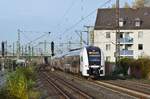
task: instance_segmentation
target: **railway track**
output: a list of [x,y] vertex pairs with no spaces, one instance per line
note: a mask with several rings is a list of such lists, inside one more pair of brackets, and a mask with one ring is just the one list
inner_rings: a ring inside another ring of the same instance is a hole
[[[91,80],[88,80],[91,84],[96,85],[101,87],[102,86],[106,88],[106,89],[108,88],[112,90],[112,91],[116,91],[122,93],[128,94],[128,95],[142,99],[150,99],[150,88],[148,84],[143,84],[135,82],[128,81],[124,80],[115,80],[113,81],[114,80],[108,81],[109,80],[105,81],[100,81],[89,79]],[[82,79],[87,80],[82,77],[74,77],[74,79],[82,80],[84,80]],[[113,82],[115,81],[115,83]]]
[[[130,81],[122,80],[102,81],[89,80],[88,82],[94,85],[96,85],[100,87],[102,86],[115,92],[119,93],[123,93],[128,95],[131,96],[142,99],[150,99],[150,89],[149,84],[144,84]],[[92,99],[94,98],[88,95],[84,92],[74,86],[70,83],[69,83],[62,77],[58,74],[57,73],[53,74],[55,73],[50,74],[50,75],[45,72],[44,74],[46,78],[50,80],[49,82],[54,83],[55,86],[59,88],[56,88],[62,91],[60,92],[63,92],[67,97],[64,99]],[[76,76],[76,78],[74,75],[73,79],[83,80],[87,80],[84,78],[80,77]],[[68,73],[67,76],[69,75]]]
[[143,93],[148,94],[150,95],[150,85],[146,84],[139,83],[127,80],[112,80],[108,81],[103,81],[106,82],[116,85],[125,87],[129,89],[135,90]]
[[134,96],[141,99],[150,99],[150,92],[148,90],[150,89],[148,88],[145,92],[142,86],[140,87],[139,85],[138,87],[129,85],[125,83],[121,83],[117,82],[119,83],[112,81],[92,81],[95,83],[99,85],[102,85],[106,87],[110,88],[114,90],[128,94],[132,96]]
[[136,81],[138,80],[129,80],[131,81],[126,81],[133,84],[137,84],[145,87],[149,87],[150,89],[150,82],[146,81],[148,82],[144,81],[146,82],[140,80]]
[[42,74],[45,79],[49,84],[53,86],[60,92],[63,97],[60,99],[92,99],[94,98],[90,96],[86,93],[82,91],[68,82],[63,79],[62,79],[59,77],[53,74],[50,75],[45,72],[42,72]]
[[[53,95],[55,92],[55,96],[56,94],[58,98],[61,99],[70,99],[61,89],[60,87],[59,89],[59,87],[55,85],[55,83],[51,81],[48,77],[44,76],[46,75],[42,73],[40,73],[41,78],[42,76],[42,80],[44,83],[45,81],[47,85],[48,83],[47,87],[48,85],[49,89],[48,91],[50,92],[53,91],[54,92]],[[53,88],[52,89],[52,87],[53,87]]]

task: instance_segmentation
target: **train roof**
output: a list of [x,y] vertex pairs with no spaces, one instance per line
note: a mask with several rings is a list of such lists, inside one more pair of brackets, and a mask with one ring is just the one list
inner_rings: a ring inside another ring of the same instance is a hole
[[74,49],[63,53],[55,56],[54,58],[59,58],[67,56],[79,56],[81,51],[81,49],[86,48],[88,50],[95,50],[99,49],[99,47],[93,46],[84,46],[86,47]]
[[80,55],[80,51],[82,50],[74,50],[76,51],[71,51],[64,56],[79,56]]
[[65,52],[61,54],[55,56],[52,58],[59,58],[67,56],[76,56],[80,55],[80,51],[82,50],[73,50],[75,51],[71,51]]
[[99,49],[99,47],[95,46],[86,46],[86,49]]

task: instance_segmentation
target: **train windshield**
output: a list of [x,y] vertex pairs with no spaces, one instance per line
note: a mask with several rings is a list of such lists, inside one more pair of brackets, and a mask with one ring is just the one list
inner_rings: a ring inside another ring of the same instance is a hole
[[100,56],[100,52],[99,51],[97,52],[90,52],[88,53],[89,65],[100,65],[100,61],[101,57]]

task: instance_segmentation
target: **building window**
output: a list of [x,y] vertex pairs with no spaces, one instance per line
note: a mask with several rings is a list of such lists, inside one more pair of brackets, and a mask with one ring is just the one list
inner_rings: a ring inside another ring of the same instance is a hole
[[119,18],[119,26],[122,27],[123,27],[125,22],[123,18]]
[[110,56],[106,56],[106,62],[110,62],[111,58]]
[[143,50],[143,44],[138,44],[138,50]]
[[106,32],[106,38],[111,38],[110,33],[111,32]]
[[141,26],[141,22],[140,18],[136,18],[135,21],[135,25],[136,27],[140,27]]
[[111,49],[111,44],[106,44],[106,51],[110,51]]
[[121,31],[120,36],[120,38],[123,38],[123,33]]
[[138,27],[140,27],[140,22],[135,22],[135,26]]
[[143,32],[141,31],[139,32],[138,33],[138,38],[143,38]]

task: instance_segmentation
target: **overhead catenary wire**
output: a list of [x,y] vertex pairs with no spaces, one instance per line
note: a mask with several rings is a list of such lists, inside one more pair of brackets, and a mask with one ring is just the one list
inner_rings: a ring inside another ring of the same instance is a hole
[[[62,35],[63,33],[63,35],[70,31],[76,27],[82,22],[88,18],[88,17],[92,15],[96,12],[98,8],[93,9],[95,10],[89,11],[91,12],[86,15],[82,17],[84,18],[81,18],[71,26],[70,27],[66,29],[62,32],[61,33],[60,35]],[[102,8],[112,1],[113,0],[107,0],[107,1],[100,5],[99,8]],[[60,36],[60,37],[61,37],[62,36]],[[67,37],[68,37],[68,36],[67,35]],[[61,39],[60,38],[60,40],[61,40]]]
[[[56,25],[55,28],[57,28],[58,33],[60,31],[62,30],[60,29],[62,24],[64,23],[64,20],[66,17],[70,12],[73,7],[77,1],[78,0],[72,0],[72,1],[69,6],[61,17],[59,21]],[[59,38],[58,36],[59,40],[61,40],[61,33]],[[59,27],[59,28],[58,29],[58,27]],[[57,37],[56,36],[56,38],[57,38]]]
[[31,41],[31,40],[28,36],[23,33],[21,33],[24,37],[26,40]]
[[57,25],[57,27],[61,25],[63,22],[63,20],[67,15],[75,4],[77,0],[72,0],[71,4],[70,5],[61,18],[61,19]]
[[25,34],[27,33],[31,33],[29,34],[37,33],[41,33],[39,34],[43,33],[46,34],[50,32],[46,32],[36,31],[27,31],[21,30],[20,33],[21,36],[22,34],[21,38],[22,36],[24,40],[22,41],[24,41],[25,39],[26,43],[32,41],[34,41],[30,38],[28,38],[30,37]]
[[[79,19],[76,23],[71,26],[63,31],[62,33],[63,35],[71,30],[77,26],[86,19],[97,11],[97,8],[93,10],[85,16],[82,17],[84,18]],[[102,8],[103,7],[112,1],[113,0],[107,0],[107,1],[100,5],[99,7]],[[68,36],[67,35],[67,37],[68,37]]]
[[[73,29],[74,28],[80,23],[86,19],[94,13],[95,13],[96,10],[97,12],[97,8],[93,10],[88,14],[79,20],[74,24],[65,30],[64,30],[63,34]],[[103,7],[110,2],[112,1],[110,0],[108,0],[99,7]]]

